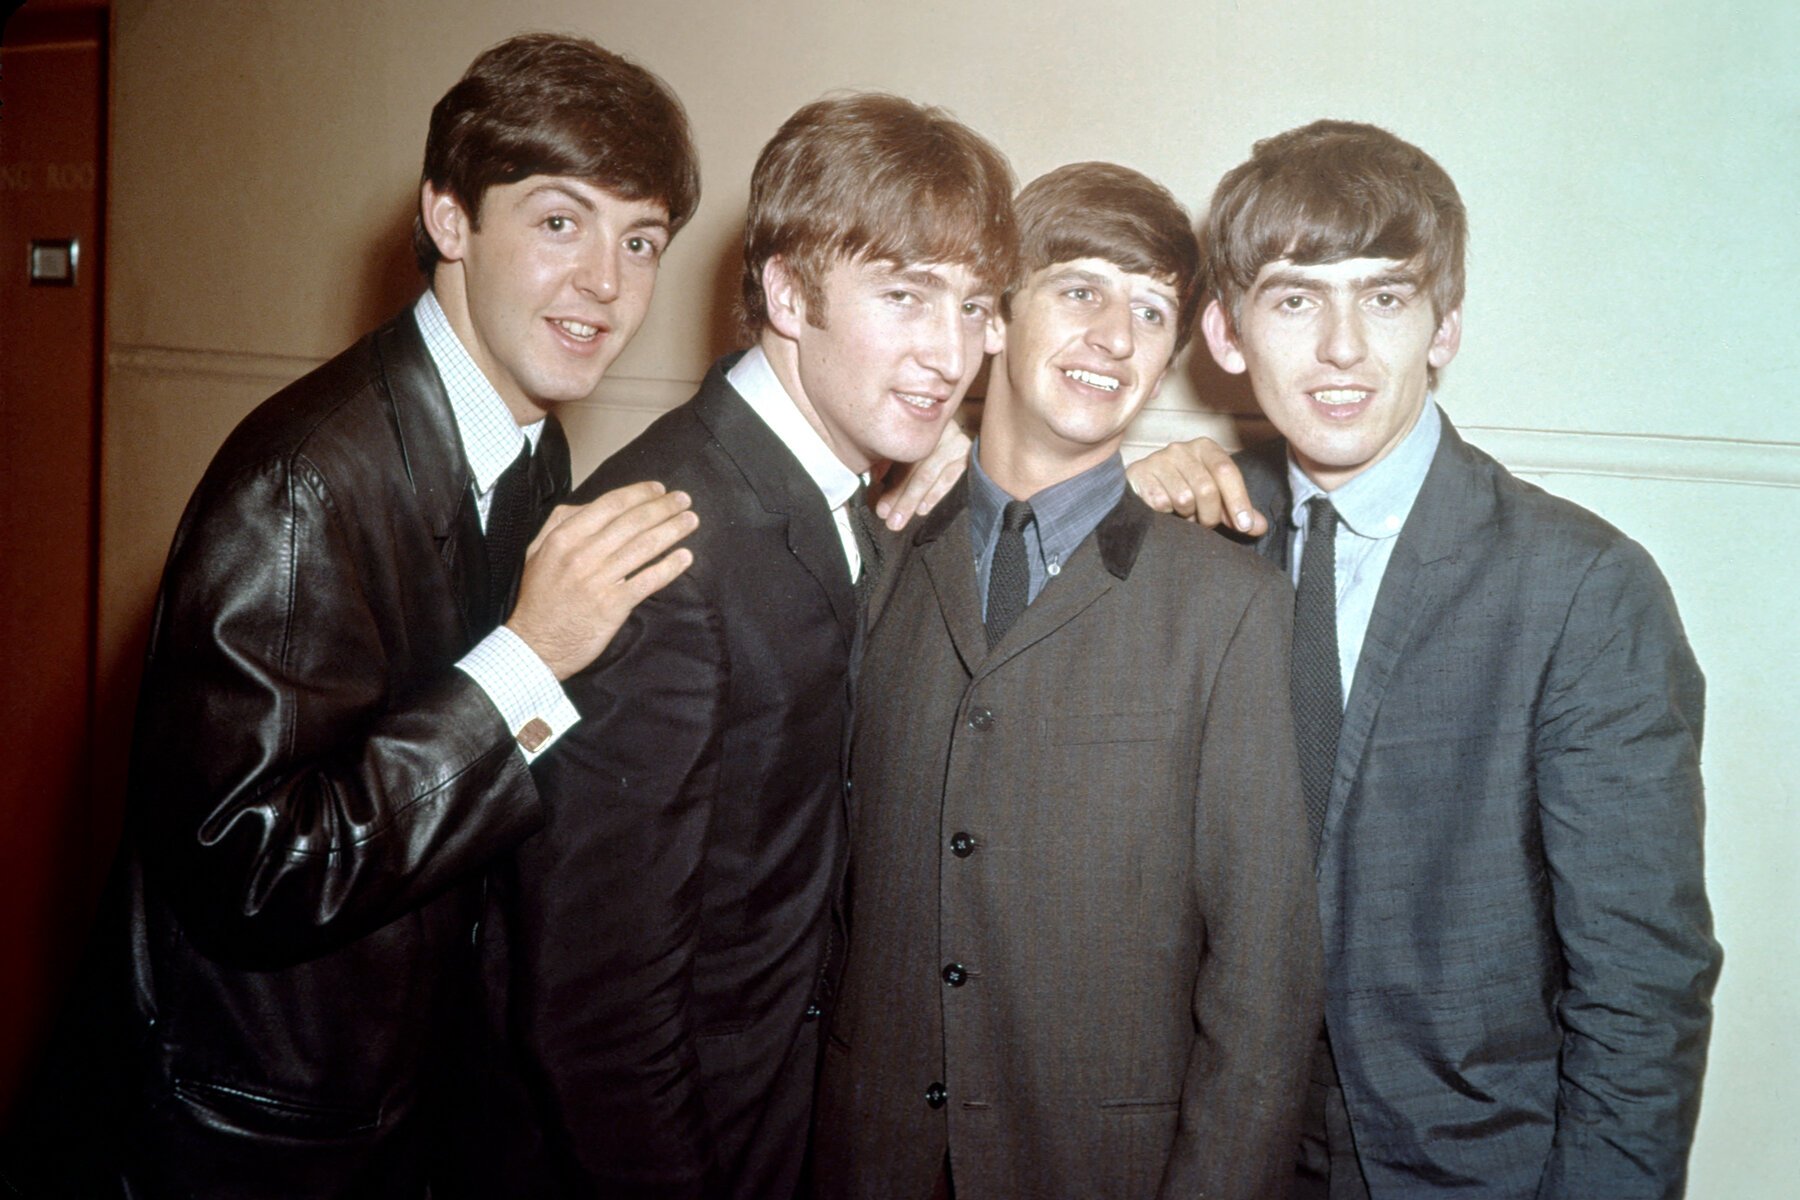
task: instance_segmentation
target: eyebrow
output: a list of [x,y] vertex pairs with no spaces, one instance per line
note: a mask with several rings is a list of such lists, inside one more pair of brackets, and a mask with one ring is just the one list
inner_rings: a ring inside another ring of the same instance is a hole
[[[1064,270],[1057,271],[1047,277],[1044,282],[1052,286],[1063,286],[1076,283],[1102,290],[1111,290],[1115,281],[1108,276],[1081,268],[1072,267]],[[1178,302],[1173,292],[1162,287],[1147,288],[1151,297],[1165,304],[1172,310],[1178,309]],[[1127,289],[1135,294],[1136,289]]]
[[884,282],[898,282],[924,291],[939,292],[948,290],[948,282],[936,272],[916,267],[892,266],[883,269],[879,278]]
[[[1270,291],[1289,288],[1304,291],[1321,291],[1333,286],[1295,269],[1284,268],[1273,271],[1255,286],[1255,295],[1260,296]],[[1419,288],[1421,283],[1415,273],[1402,270],[1351,279],[1345,284],[1351,292],[1383,288]]]
[[523,199],[527,201],[547,193],[552,193],[564,197],[591,213],[597,211],[597,206],[587,197],[561,184],[546,181],[534,187]]

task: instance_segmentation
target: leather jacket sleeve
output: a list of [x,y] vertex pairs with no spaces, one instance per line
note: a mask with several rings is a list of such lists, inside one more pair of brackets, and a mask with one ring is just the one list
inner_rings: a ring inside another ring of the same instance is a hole
[[233,473],[217,466],[191,503],[172,549],[154,622],[134,749],[134,832],[189,935],[214,957],[261,965],[297,962],[345,944],[431,898],[534,829],[540,819],[528,771],[493,704],[453,663],[468,640],[455,603],[431,552],[429,536],[410,529],[376,479],[380,463],[336,489],[306,456],[270,458]]

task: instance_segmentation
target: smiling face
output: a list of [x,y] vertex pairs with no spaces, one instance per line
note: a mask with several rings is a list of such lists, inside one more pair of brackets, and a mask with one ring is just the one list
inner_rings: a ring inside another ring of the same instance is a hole
[[1428,393],[1430,372],[1448,365],[1460,346],[1460,307],[1438,318],[1414,266],[1391,259],[1357,258],[1329,264],[1299,265],[1283,260],[1264,265],[1243,300],[1235,329],[1216,299],[1207,306],[1201,323],[1212,354],[1225,371],[1247,374],[1263,413],[1285,437],[1298,464],[1319,487],[1332,491],[1387,456],[1415,425]]
[[556,405],[588,397],[640,326],[653,296],[660,258],[670,238],[667,210],[660,202],[627,200],[583,180],[542,175],[489,188],[481,199],[478,228],[456,196],[424,185],[422,212],[425,227],[442,255],[432,285],[461,341],[521,425],[536,420]]
[[803,414],[847,467],[861,473],[877,461],[914,462],[930,452],[987,355],[999,349],[995,290],[963,264],[897,264],[859,259],[835,261],[825,272],[816,293],[823,302],[822,325],[813,323],[805,293],[781,259],[771,259],[762,270],[769,319],[760,340],[778,376]]
[[1158,391],[1175,352],[1179,311],[1176,287],[1153,275],[1127,271],[1104,258],[1088,257],[1057,263],[1034,271],[1012,295],[1002,354],[997,358],[984,418],[983,466],[1010,490],[1004,475],[1033,490],[1070,477],[1116,453],[1130,422]]

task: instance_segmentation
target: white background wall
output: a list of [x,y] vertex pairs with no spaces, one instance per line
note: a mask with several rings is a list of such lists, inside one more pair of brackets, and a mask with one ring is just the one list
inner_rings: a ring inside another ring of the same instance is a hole
[[[869,0],[390,0],[386,3],[117,0],[101,645],[116,709],[128,701],[144,612],[180,506],[224,432],[256,401],[399,307],[414,289],[405,238],[429,107],[482,47],[527,27],[578,31],[649,64],[685,99],[697,131],[706,187],[702,210],[668,255],[654,312],[597,397],[570,416],[579,473],[691,388],[712,356],[730,347],[735,244],[754,154],[789,111],[833,87],[883,87],[946,106],[1003,146],[1023,180],[1064,161],[1105,157],[1145,170],[1196,207],[1258,138],[1323,115],[1375,121],[1424,146],[1457,178],[1473,220],[1465,341],[1440,398],[1468,435],[1528,477],[1592,507],[1650,547],[1669,576],[1711,685],[1706,753],[1709,879],[1726,962],[1690,1195],[1707,1198],[1791,1195],[1790,1113],[1800,1108],[1800,958],[1791,920],[1800,907],[1800,739],[1789,730],[1800,651],[1790,615],[1800,575],[1790,537],[1800,525],[1800,409],[1782,391],[1800,362],[1794,297],[1800,278],[1800,22],[1791,3],[1354,2],[1324,5],[1180,2]],[[1246,394],[1197,360],[1133,433],[1142,445],[1206,430],[1231,439]]]

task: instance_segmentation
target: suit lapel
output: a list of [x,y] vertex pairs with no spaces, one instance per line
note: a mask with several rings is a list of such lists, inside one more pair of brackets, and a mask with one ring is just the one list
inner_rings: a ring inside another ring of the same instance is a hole
[[1377,717],[1395,667],[1406,650],[1422,614],[1439,608],[1454,579],[1461,547],[1478,544],[1485,509],[1469,482],[1469,454],[1447,418],[1443,418],[1442,439],[1385,571],[1366,632],[1345,711],[1321,841],[1322,848],[1333,846],[1333,833],[1356,780]]
[[787,547],[824,593],[848,647],[855,636],[858,610],[842,540],[822,494],[792,453],[731,386],[724,374],[735,358],[715,363],[694,399],[694,413],[711,430],[725,454],[730,457],[766,512],[785,520]]
[[[468,467],[446,392],[409,310],[377,333],[376,346],[392,407],[402,455],[422,516],[437,545],[447,590],[458,597],[464,644],[471,644],[499,621],[491,612],[488,563]],[[563,451],[563,478],[567,480],[566,445]]]

